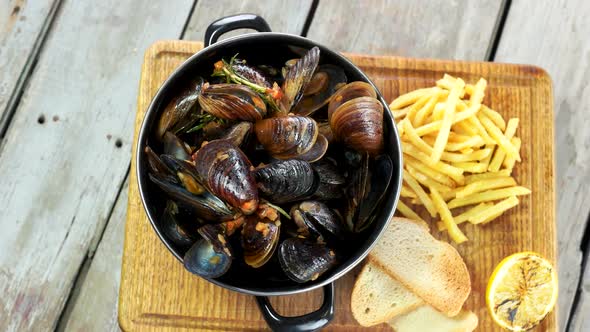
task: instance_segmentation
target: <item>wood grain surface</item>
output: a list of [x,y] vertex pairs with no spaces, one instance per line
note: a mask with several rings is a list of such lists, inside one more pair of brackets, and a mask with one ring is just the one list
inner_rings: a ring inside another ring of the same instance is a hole
[[135,113],[137,83],[140,72],[138,66],[145,48],[154,40],[165,38],[178,38],[183,27],[170,25],[170,21],[186,21],[192,1],[153,0],[148,4],[139,0],[125,1],[108,0],[100,2],[84,1],[67,1],[62,4],[53,27],[4,139],[0,162],[0,220],[2,231],[0,235],[0,331],[41,331],[54,329],[87,253],[99,240],[114,202],[127,173]]
[[[532,250],[539,252],[555,262],[556,256],[555,234],[553,134],[551,83],[545,73],[537,67],[486,63],[423,60],[385,56],[381,57],[347,54],[349,58],[363,69],[374,81],[388,101],[399,94],[417,88],[431,85],[446,72],[474,81],[481,76],[488,80],[489,86],[485,102],[506,116],[516,116],[522,119],[518,134],[525,143],[521,151],[523,162],[516,167],[514,174],[519,183],[532,189],[533,194],[522,199],[519,206],[493,223],[484,227],[465,226],[464,231],[471,241],[458,247],[470,271],[474,288],[465,306],[477,314],[480,320],[478,331],[493,331],[497,329],[485,309],[485,289],[489,275],[502,258],[517,251]],[[228,291],[207,282],[186,272],[159,240],[151,228],[140,201],[133,157],[130,178],[128,214],[125,238],[119,308],[119,322],[125,331],[148,330],[261,330],[266,326],[252,297]],[[156,90],[173,69],[203,45],[192,42],[171,41],[156,43],[146,52],[138,101],[135,139],[145,111]],[[350,289],[357,269],[336,282],[336,312],[334,321],[327,330],[362,330],[355,322],[349,310]],[[282,315],[295,315],[311,311],[318,307],[322,299],[318,291],[296,295],[273,298],[273,303]],[[551,313],[537,329],[541,331],[556,331],[555,313]],[[381,325],[372,330],[388,330],[389,326]],[[434,236],[447,240],[446,236],[435,232]]]
[[547,70],[553,81],[555,101],[555,123],[557,130],[555,141],[556,159],[557,211],[560,295],[559,299],[560,317],[560,330],[565,330],[568,318],[580,280],[583,251],[582,240],[590,213],[590,47],[589,38],[590,34],[590,2],[583,0],[541,0],[533,6],[525,1],[513,1],[503,31],[496,55],[495,61],[536,64]]
[[503,1],[496,0],[472,1],[465,0],[445,1],[411,0],[387,0],[359,1],[323,0],[319,3],[308,32],[307,37],[342,52],[353,52],[382,55],[393,55],[415,57],[454,59],[478,61],[485,60],[496,31],[496,24],[501,12]]

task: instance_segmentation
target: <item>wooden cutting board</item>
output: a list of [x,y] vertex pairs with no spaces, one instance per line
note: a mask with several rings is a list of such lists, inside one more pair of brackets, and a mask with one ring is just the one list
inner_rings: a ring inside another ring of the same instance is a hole
[[[518,182],[532,190],[532,195],[522,197],[520,205],[489,225],[478,227],[471,225],[461,226],[470,241],[457,247],[469,269],[472,281],[472,292],[464,307],[476,312],[480,322],[478,331],[499,331],[485,309],[485,291],[488,278],[501,259],[515,252],[526,250],[536,251],[556,263],[556,226],[555,221],[553,100],[550,79],[544,71],[532,66],[402,58],[390,56],[346,55],[370,76],[388,101],[405,92],[422,87],[430,86],[446,72],[474,83],[481,77],[487,78],[489,84],[484,102],[507,117],[520,117],[520,126],[517,133],[523,143],[521,150],[522,163],[516,165],[514,175]],[[134,154],[131,166],[128,209],[119,304],[119,322],[124,331],[173,330],[248,330],[257,331],[267,328],[253,297],[226,290],[188,273],[159,240],[149,223],[141,203],[137,184]],[[138,132],[146,110],[156,91],[173,70],[191,55],[202,48],[202,42],[164,41],[153,45],[146,51],[140,82],[133,154],[136,146]],[[350,295],[355,276],[359,272],[357,268],[336,282],[336,299],[335,318],[326,330],[341,331],[357,331],[370,330],[357,325],[350,311]],[[293,316],[307,313],[319,308],[322,298],[321,289],[312,292],[289,296],[275,297],[271,301],[280,314]],[[556,331],[556,311],[553,311],[535,331]],[[383,324],[369,329],[373,331],[391,331],[389,325]],[[435,236],[448,242],[447,235],[433,230]]]

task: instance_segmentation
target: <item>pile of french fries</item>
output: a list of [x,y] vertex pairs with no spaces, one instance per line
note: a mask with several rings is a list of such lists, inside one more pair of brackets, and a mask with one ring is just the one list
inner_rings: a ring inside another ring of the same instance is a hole
[[519,118],[510,118],[507,123],[499,113],[482,104],[488,82],[482,78],[474,85],[465,83],[462,79],[445,74],[437,83],[435,87],[419,89],[400,96],[390,104],[390,109],[396,121],[402,144],[404,159],[403,184],[397,210],[403,215],[411,219],[424,220],[410,206],[423,205],[432,218],[440,218],[436,225],[440,231],[447,230],[451,238],[458,244],[468,240],[458,225],[462,223],[481,224],[488,223],[519,203],[517,196],[530,194],[530,190],[517,184],[511,174],[516,162],[521,162],[520,153],[521,140],[515,136],[519,122]]

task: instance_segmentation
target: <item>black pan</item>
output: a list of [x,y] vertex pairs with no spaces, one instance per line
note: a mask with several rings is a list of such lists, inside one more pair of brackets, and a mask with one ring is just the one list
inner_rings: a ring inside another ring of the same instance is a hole
[[[147,163],[143,150],[150,142],[156,144],[151,134],[159,116],[171,99],[195,76],[210,77],[214,63],[223,57],[228,58],[236,54],[252,63],[281,65],[288,59],[299,57],[307,50],[315,46],[319,46],[321,53],[320,63],[329,63],[343,68],[349,81],[363,81],[373,84],[361,70],[340,54],[324,46],[305,38],[289,34],[273,33],[267,23],[261,17],[251,14],[241,14],[220,19],[212,23],[205,32],[205,48],[192,56],[170,75],[158,91],[150,104],[141,127],[136,154],[137,175],[141,199],[148,217],[154,229],[162,241],[176,258],[182,261],[186,249],[178,247],[163,234],[159,218],[162,214],[165,199],[160,191],[149,181]],[[217,285],[235,291],[256,296],[261,311],[266,321],[273,330],[291,331],[309,331],[318,329],[329,323],[334,313],[334,281],[347,273],[363,260],[384,231],[395,210],[401,186],[401,173],[402,157],[399,137],[390,112],[384,111],[384,126],[385,152],[393,160],[394,166],[393,176],[374,222],[355,242],[358,246],[340,264],[317,279],[300,285],[285,278],[276,278],[271,271],[248,270],[230,271],[221,277],[207,280]],[[287,295],[309,291],[320,287],[324,288],[324,298],[322,306],[316,311],[299,317],[282,317],[270,306],[267,296]],[[229,31],[244,28],[250,28],[260,32],[235,37],[218,42],[219,36]],[[378,97],[387,111],[388,105],[378,91]]]

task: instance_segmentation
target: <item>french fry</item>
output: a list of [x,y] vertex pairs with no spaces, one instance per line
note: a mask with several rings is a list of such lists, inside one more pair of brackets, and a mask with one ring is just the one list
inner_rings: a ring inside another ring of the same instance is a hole
[[[450,91],[455,84],[459,82],[463,84],[465,84],[462,79],[458,78],[456,78],[450,75],[445,73],[442,79],[438,80],[436,83],[438,87],[445,89]],[[463,99],[465,91],[462,91],[459,97]]]
[[489,172],[481,174],[476,174],[465,176],[465,181],[466,185],[479,181],[489,179],[504,177],[507,177],[511,175],[510,171],[506,169],[495,172]]
[[409,106],[408,108],[404,108],[400,110],[390,110],[395,121],[396,120],[401,119],[406,117],[409,111]]
[[457,80],[450,92],[445,104],[445,108],[440,129],[431,155],[429,164],[431,165],[439,162],[445,146],[447,142],[458,101],[464,88],[464,82],[461,80]]
[[471,107],[475,107],[479,109],[483,100],[485,93],[485,89],[487,86],[487,81],[481,77],[475,85],[473,90],[470,94],[470,99]]
[[400,190],[400,195],[401,197],[412,198],[417,198],[417,196],[413,191],[413,190],[404,184],[402,184],[402,186]]
[[447,175],[440,172],[421,162],[410,155],[404,154],[404,163],[412,167],[434,180],[440,183],[452,188],[456,187],[456,182],[451,178]]
[[456,142],[458,143],[451,142],[447,143],[446,150],[449,151],[459,151],[468,148],[478,147],[484,145],[485,143],[482,138],[478,135],[477,135],[469,137],[467,140],[460,142]]
[[436,104],[432,113],[433,120],[440,121],[441,121],[444,115],[445,109],[445,102],[440,102]]
[[416,114],[413,120],[413,125],[416,127],[423,125],[425,120],[432,112],[439,98],[444,95],[449,93],[445,91],[438,91],[433,95],[432,95],[430,99]]
[[403,216],[408,218],[414,220],[425,222],[423,219],[412,210],[404,203],[400,200],[399,199],[397,206],[397,211],[399,211]]
[[482,113],[478,113],[477,117],[481,122],[482,125],[489,131],[490,135],[494,140],[501,148],[505,150],[507,156],[513,156],[517,161],[521,161],[520,156],[515,148],[497,126],[495,126],[493,122]]
[[531,193],[529,189],[519,186],[514,186],[516,187],[511,187],[493,190],[490,190],[485,192],[473,194],[467,197],[460,198],[456,198],[452,200],[448,203],[449,208],[453,209],[453,208],[485,202],[501,199],[511,196],[527,195]]
[[506,211],[513,207],[517,206],[520,202],[516,196],[511,196],[503,200],[488,208],[469,218],[468,221],[473,224],[483,224],[488,222],[498,217]]
[[426,187],[431,187],[435,188],[440,192],[446,192],[451,190],[452,188],[449,187],[444,185],[437,182],[408,165],[406,165],[406,169],[414,179],[416,179],[418,182]]
[[[455,222],[458,226],[460,224],[468,221],[468,219],[476,215],[480,212],[494,205],[491,203],[480,203],[480,204],[473,207],[459,215],[453,218]],[[439,231],[443,231],[447,229],[443,221],[438,221],[437,223],[437,227]]]
[[435,93],[431,94],[427,94],[419,98],[415,103],[410,106],[407,107],[408,111],[407,113],[407,117],[409,121],[413,121],[417,112],[424,106],[425,106],[428,101],[434,96],[435,96]]
[[453,126],[453,130],[461,132],[466,134],[470,136],[474,136],[477,135],[483,138],[485,143],[485,140],[480,134],[477,129],[471,125],[470,120],[472,118],[468,118],[463,121],[459,122]]
[[479,117],[479,113],[478,115],[471,117],[466,120],[468,124],[476,130],[477,134],[479,134],[482,138],[486,144],[496,144],[496,142],[488,133],[485,128],[480,121]]
[[487,165],[482,163],[474,162],[458,162],[456,163],[452,163],[453,166],[461,169],[468,172],[473,173],[483,173],[487,170]]
[[463,190],[457,192],[456,195],[457,198],[463,198],[468,196],[472,194],[488,190],[502,188],[507,187],[516,186],[516,181],[511,177],[498,177],[500,178],[495,178],[480,180],[466,185]]
[[471,96],[472,95],[473,95],[475,87],[473,84],[466,84],[465,88],[465,92],[466,94]]
[[399,136],[402,137],[404,136],[404,123],[405,119],[400,121],[396,124],[396,125],[398,133]]
[[460,153],[466,155],[473,153],[475,150],[471,148],[466,148],[461,150],[460,149]]
[[467,237],[463,233],[458,227],[454,220],[452,215],[447,205],[443,199],[440,194],[436,189],[431,187],[430,189],[431,193],[431,197],[435,207],[440,215],[442,220],[446,227],[450,236],[457,244],[467,241]]
[[[450,165],[443,162],[438,162],[433,165],[428,166],[437,170],[442,173],[447,175],[453,179],[457,184],[462,185],[464,184],[463,170],[459,168]],[[420,151],[412,145],[408,144],[402,144],[402,151],[407,154],[419,160],[424,164],[428,164],[429,156]]]
[[[479,162],[486,165],[486,167],[489,167],[490,162],[492,158],[492,154],[491,154]],[[492,151],[497,150],[495,145],[489,144],[488,144],[484,147],[487,148],[492,149]]]
[[436,217],[437,212],[430,198],[423,189],[417,181],[405,170],[403,172],[403,178],[413,191],[417,194],[418,198],[425,207],[429,213],[433,218]]
[[[501,165],[505,159],[506,155],[505,150],[501,149],[497,149],[488,167],[488,171],[496,172],[499,171]],[[512,118],[509,120],[504,134],[507,139],[511,140],[515,134],[516,130],[518,126],[519,120],[518,118]]]
[[483,104],[480,110],[500,129],[503,131],[506,131],[506,123],[503,117],[497,112],[491,109],[484,105]]
[[398,110],[416,102],[420,98],[425,95],[432,94],[435,90],[435,88],[421,88],[423,89],[418,89],[402,95],[395,99],[388,107],[392,110]]
[[433,148],[429,145],[421,138],[416,134],[414,129],[410,121],[406,120],[404,123],[404,127],[405,137],[416,147],[423,152],[427,154],[432,154],[433,150]]
[[473,161],[478,161],[483,159],[492,154],[492,149],[482,149],[480,150],[474,151],[471,153],[461,153],[443,152],[441,156],[441,160],[456,163],[468,162]]
[[[504,161],[504,166],[511,172],[514,166],[516,159],[513,157],[508,156]],[[519,151],[521,146],[521,141],[519,138],[515,137],[511,139],[511,141],[516,150]]]

